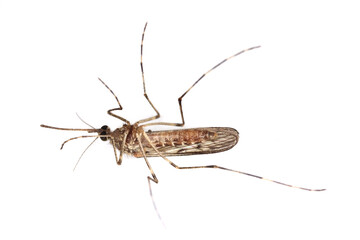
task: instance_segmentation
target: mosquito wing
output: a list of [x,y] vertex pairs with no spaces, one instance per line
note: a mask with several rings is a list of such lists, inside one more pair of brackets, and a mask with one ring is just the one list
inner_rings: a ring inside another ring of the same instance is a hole
[[[150,131],[146,133],[149,137],[152,143],[157,149],[160,152],[165,156],[181,156],[203,154],[208,154],[226,151],[232,148],[237,144],[239,137],[239,133],[234,128],[220,127],[209,127],[207,128],[199,128],[175,130],[159,131]],[[143,136],[142,143],[147,157],[160,157],[151,146]],[[133,154],[136,157],[143,157],[139,148],[135,148]]]

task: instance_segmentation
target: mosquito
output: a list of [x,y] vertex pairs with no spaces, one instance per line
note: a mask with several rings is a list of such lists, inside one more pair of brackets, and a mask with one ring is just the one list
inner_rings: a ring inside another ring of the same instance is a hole
[[170,160],[168,156],[181,156],[201,154],[208,154],[226,151],[232,148],[237,144],[239,137],[239,133],[235,129],[227,127],[213,127],[158,131],[144,130],[144,128],[157,125],[183,127],[185,123],[182,104],[183,99],[189,91],[203,79],[209,73],[227,61],[237,56],[246,52],[261,47],[257,46],[245,49],[225,59],[217,64],[205,73],[178,98],[178,102],[181,116],[181,123],[157,122],[150,122],[160,118],[160,114],[151,101],[146,91],[143,63],[143,45],[147,22],[142,33],[141,44],[141,52],[140,63],[142,78],[144,96],[157,115],[150,117],[138,121],[132,124],[126,119],[113,112],[123,110],[118,98],[105,82],[99,78],[98,79],[111,93],[117,101],[118,107],[110,109],[106,112],[111,116],[119,119],[124,122],[123,126],[112,131],[107,125],[97,129],[78,118],[91,127],[90,129],[76,128],[66,128],[54,127],[42,124],[41,127],[59,130],[76,131],[85,131],[89,133],[95,133],[95,135],[87,135],[74,137],[67,140],[61,145],[61,150],[68,141],[83,138],[95,138],[84,151],[81,155],[75,167],[87,149],[99,138],[104,141],[109,141],[113,147],[116,163],[121,166],[123,155],[125,154],[144,159],[152,176],[147,176],[150,195],[155,209],[160,219],[152,194],[151,181],[157,184],[159,181],[148,160],[149,157],[161,157],[173,167],[177,169],[195,169],[206,168],[219,169],[241,174],[286,186],[300,189],[308,191],[322,191],[326,189],[314,189],[301,187],[292,185],[278,181],[269,179],[256,175],[215,165],[193,166],[179,166]]

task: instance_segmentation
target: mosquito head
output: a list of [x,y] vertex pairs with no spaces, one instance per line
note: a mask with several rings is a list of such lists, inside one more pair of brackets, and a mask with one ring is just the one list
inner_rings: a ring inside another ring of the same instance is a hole
[[103,137],[100,136],[107,135],[107,136],[110,135],[111,131],[109,127],[106,125],[105,125],[103,126],[98,130],[99,132],[100,139],[103,141],[107,141],[109,138],[105,136]]

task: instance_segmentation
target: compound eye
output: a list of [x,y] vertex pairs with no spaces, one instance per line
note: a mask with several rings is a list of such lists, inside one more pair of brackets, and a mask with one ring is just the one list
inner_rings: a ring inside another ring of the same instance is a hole
[[[101,137],[99,138],[103,141],[107,141],[109,139],[106,137]],[[106,135],[108,134],[104,131],[100,133],[100,137],[102,135]]]
[[107,127],[109,126],[105,125],[101,127],[101,129],[106,130],[109,128]]

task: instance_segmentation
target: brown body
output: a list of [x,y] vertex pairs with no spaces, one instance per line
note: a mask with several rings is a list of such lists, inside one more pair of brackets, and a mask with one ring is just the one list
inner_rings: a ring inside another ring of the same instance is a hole
[[[207,128],[199,128],[174,130],[158,131],[148,131],[146,133],[152,143],[163,156],[179,156],[199,154],[207,154],[221,152],[228,150],[235,146],[237,143],[239,138],[239,134],[234,128],[220,127],[211,127]],[[142,129],[140,130],[141,127],[137,127],[130,125],[123,151],[126,154],[132,155],[136,157],[143,157],[138,141],[136,137],[136,132],[140,133],[140,138],[147,157],[155,157],[159,156],[142,134]],[[122,141],[116,141],[121,137],[115,133],[122,134],[122,128],[115,130],[113,134],[115,139],[115,145],[117,149],[121,150],[121,145]]]

